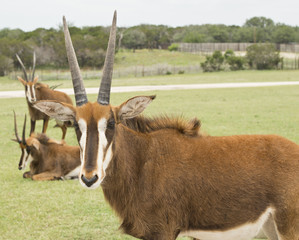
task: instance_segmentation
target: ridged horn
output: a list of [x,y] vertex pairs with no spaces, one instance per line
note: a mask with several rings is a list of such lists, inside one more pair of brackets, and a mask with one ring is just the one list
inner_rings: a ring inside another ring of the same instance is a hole
[[33,63],[32,76],[31,80],[33,83],[35,72],[36,60],[36,56],[34,51],[33,54]]
[[21,143],[22,142],[20,138],[19,137],[17,128],[16,117],[15,111],[13,111],[14,113],[14,127],[16,139],[18,142],[19,143]]
[[26,82],[28,82],[28,77],[26,71],[26,69],[22,61],[18,55],[17,53],[16,56],[22,68],[24,75],[24,79],[25,77]]
[[83,84],[83,80],[81,74],[80,69],[75,52],[71,39],[68,27],[66,21],[65,17],[63,15],[63,26],[64,30],[65,42],[66,49],[69,65],[71,73],[74,91],[75,95],[76,103],[77,106],[81,106],[87,103],[88,101],[85,89]]
[[26,115],[25,113],[24,125],[23,126],[22,138],[22,142],[25,146],[26,144],[25,132],[26,126]]
[[97,102],[102,105],[108,105],[110,101],[110,95],[112,78],[113,70],[114,59],[116,36],[116,28],[117,12],[115,11],[114,13],[113,20],[110,32],[109,40],[107,49],[106,54],[103,72],[103,74],[99,91],[98,95]]

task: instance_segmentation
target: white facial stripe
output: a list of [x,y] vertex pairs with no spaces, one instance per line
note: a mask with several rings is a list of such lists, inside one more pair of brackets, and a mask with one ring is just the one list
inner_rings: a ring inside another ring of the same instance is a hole
[[33,84],[31,88],[32,93],[32,97],[34,100],[35,101],[36,101],[36,97],[35,88]]
[[[78,123],[81,133],[81,137],[79,142],[80,146],[80,150],[81,168],[80,175],[82,175],[82,171],[84,163],[84,159],[86,146],[87,138],[87,124],[85,120],[83,119],[79,119]],[[81,177],[80,180],[81,182]]]
[[30,89],[30,86],[27,87],[27,92],[26,93],[28,101],[31,103]]
[[107,167],[108,167],[113,155],[112,150],[112,143],[111,143],[106,153],[103,165],[103,170],[105,174],[106,172]]
[[26,160],[24,168],[28,165],[26,164],[30,164],[32,162],[33,158],[31,154],[29,154]]
[[22,165],[21,166],[22,170],[25,169],[25,168],[27,164],[26,163],[27,157],[28,159],[28,154],[26,150],[27,149],[23,149],[24,152],[22,160]]
[[23,171],[25,169],[27,165],[31,163],[33,159],[30,153],[29,155],[25,149],[24,148],[24,153],[22,161],[22,165],[21,167]]
[[104,156],[105,149],[108,143],[105,133],[107,125],[107,120],[104,118],[103,118],[98,121],[98,131],[99,139],[98,154],[97,158],[98,168],[98,175],[100,180],[103,178],[102,173],[103,166]]
[[30,86],[28,86],[27,89],[27,98],[30,103],[32,103],[36,101],[36,97],[34,85]]

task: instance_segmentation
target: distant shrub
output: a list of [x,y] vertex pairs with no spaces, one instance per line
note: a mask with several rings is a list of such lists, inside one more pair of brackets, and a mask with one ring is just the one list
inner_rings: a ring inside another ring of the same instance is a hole
[[248,63],[251,68],[260,70],[265,69],[273,69],[278,68],[279,63],[282,62],[282,58],[280,58],[279,52],[277,52],[275,47],[274,44],[269,43],[267,44],[254,44],[250,46],[245,50],[247,50],[246,57],[248,61]]
[[167,70],[166,75],[171,75],[173,73],[169,71],[168,72]]
[[201,63],[201,67],[202,67],[204,72],[211,72],[220,71],[224,69],[223,62],[224,64],[224,57],[220,51],[215,51],[212,56],[207,56],[205,62]]
[[230,70],[234,71],[239,70],[243,70],[244,68],[245,62],[246,64],[246,59],[243,57],[239,56],[235,56],[235,54],[233,50],[227,50],[224,54],[225,61],[228,63]]
[[233,50],[229,49],[227,50],[226,51],[224,54],[225,59],[227,59],[233,56],[235,56],[235,54]]
[[184,74],[186,72],[183,70],[181,70],[177,73],[180,74]]
[[246,62],[245,58],[240,56],[236,56],[233,50],[227,50],[224,54],[224,55],[219,51],[215,51],[212,56],[207,56],[205,62],[201,63],[201,67],[202,67],[204,72],[210,72],[221,71],[225,69],[229,64],[229,69],[234,71],[237,70],[243,70]]
[[171,44],[168,48],[169,51],[178,51],[179,45],[177,44],[173,44],[175,43]]

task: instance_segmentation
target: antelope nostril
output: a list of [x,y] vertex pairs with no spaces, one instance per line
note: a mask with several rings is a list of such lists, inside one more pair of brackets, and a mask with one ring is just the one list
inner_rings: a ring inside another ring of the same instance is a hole
[[93,176],[93,177],[89,179],[87,178],[82,174],[81,177],[81,179],[86,185],[88,187],[92,186],[95,182],[99,179],[97,174]]

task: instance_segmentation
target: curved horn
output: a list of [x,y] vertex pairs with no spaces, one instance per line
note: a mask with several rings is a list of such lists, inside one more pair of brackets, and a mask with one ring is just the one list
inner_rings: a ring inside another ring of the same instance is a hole
[[26,82],[28,82],[28,77],[27,76],[26,69],[22,61],[18,55],[17,53],[16,56],[22,68],[24,75],[24,79],[25,77]]
[[13,109],[14,115],[14,125],[15,135],[18,142],[19,143],[21,143],[22,142],[20,138],[19,137],[17,129],[16,116],[15,112]]
[[81,106],[87,103],[88,102],[85,90],[83,83],[83,80],[81,75],[79,66],[75,52],[73,46],[68,28],[65,17],[63,15],[63,23],[65,40],[66,50],[70,69],[71,73],[74,91],[75,95],[76,103],[77,106]]
[[33,53],[33,65],[32,76],[31,80],[33,83],[35,71],[36,60],[36,56],[34,51]]
[[25,132],[26,126],[26,115],[25,113],[24,125],[23,126],[22,138],[22,142],[25,146],[26,144]]
[[113,20],[110,32],[109,40],[106,54],[103,72],[103,74],[99,91],[98,95],[97,102],[102,105],[108,105],[110,101],[110,94],[112,78],[113,71],[114,57],[115,50],[116,34],[116,28],[117,12],[115,11],[114,13]]

